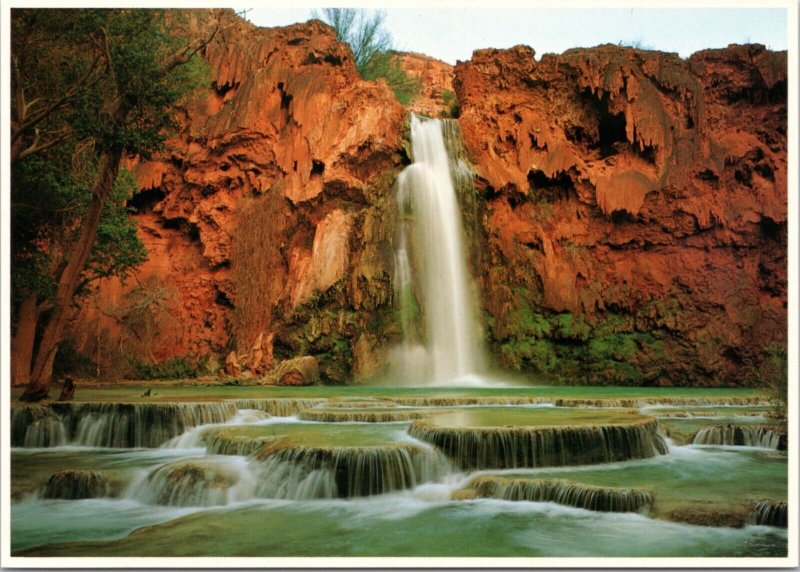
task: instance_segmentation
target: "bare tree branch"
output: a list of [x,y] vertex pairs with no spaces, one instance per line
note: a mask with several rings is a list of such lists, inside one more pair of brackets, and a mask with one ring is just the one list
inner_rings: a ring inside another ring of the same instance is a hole
[[207,38],[196,41],[194,47],[190,44],[171,56],[164,65],[160,71],[160,76],[164,77],[177,67],[190,61],[192,57],[213,41],[220,29],[220,23],[218,20],[214,29]]

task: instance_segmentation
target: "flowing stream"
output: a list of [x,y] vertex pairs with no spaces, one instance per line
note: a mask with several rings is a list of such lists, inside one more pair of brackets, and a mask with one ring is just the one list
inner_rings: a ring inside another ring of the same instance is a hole
[[[53,410],[13,410],[11,542],[16,555],[72,555],[449,556],[780,556],[786,553],[786,453],[759,446],[667,445],[655,429],[655,420],[628,409],[505,405],[451,405],[442,413],[439,396],[419,397],[418,410],[402,405],[407,396],[382,400],[383,408],[367,400],[232,400],[215,403],[59,405]],[[685,510],[686,499],[696,499],[728,519],[707,527],[669,519],[671,512]],[[346,413],[339,422],[308,421],[313,412]],[[348,420],[360,410],[381,421],[368,423]],[[124,440],[104,429],[122,423],[126,430]],[[413,427],[435,427],[439,433],[417,434]],[[595,420],[580,435],[574,425]],[[720,417],[713,417],[692,423],[718,424]],[[76,421],[77,413],[94,413]]]

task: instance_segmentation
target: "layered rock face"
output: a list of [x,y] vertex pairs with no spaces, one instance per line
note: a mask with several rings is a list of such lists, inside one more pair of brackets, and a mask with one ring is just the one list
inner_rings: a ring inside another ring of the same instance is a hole
[[456,102],[453,84],[454,71],[451,65],[426,55],[415,53],[405,53],[400,61],[402,69],[411,76],[418,79],[420,86],[419,93],[409,107],[409,112],[428,117],[448,117],[452,115]]
[[483,50],[456,66],[455,86],[461,103],[460,123],[467,149],[479,175],[485,201],[481,263],[477,266],[490,335],[500,362],[509,367],[555,374],[580,382],[668,384],[744,384],[760,360],[763,346],[786,341],[787,155],[786,128],[786,53],[772,53],[759,46],[738,46],[700,52],[685,61],[674,55],[612,46],[572,50],[535,61],[533,49],[521,46],[507,50]]
[[282,28],[258,28],[227,12],[193,12],[191,33],[205,34],[219,17],[223,25],[204,56],[211,70],[212,91],[199,94],[185,109],[179,134],[168,142],[168,152],[157,160],[130,164],[142,190],[131,201],[150,260],[137,272],[136,284],[108,281],[84,311],[82,347],[88,353],[106,358],[117,345],[149,362],[182,355],[225,354],[237,348],[246,367],[249,348],[260,333],[273,340],[276,359],[311,354],[319,356],[323,376],[332,381],[375,367],[373,352],[382,345],[384,313],[390,312],[392,250],[384,223],[394,215],[391,188],[402,151],[401,133],[406,114],[385,84],[363,82],[357,74],[349,47],[336,41],[334,30],[318,21]]
[[[606,46],[535,58],[532,49],[482,50],[455,67],[415,54],[404,55],[403,67],[421,80],[422,92],[410,110],[427,116],[449,115],[460,104],[460,128],[477,176],[477,193],[463,209],[491,349],[498,366],[585,383],[701,385],[748,383],[766,345],[786,342],[786,161],[786,56],[753,45],[701,52],[686,60],[667,54]],[[336,41],[333,30],[318,21],[275,29],[258,28],[226,12],[190,12],[189,34],[204,35],[219,17],[223,26],[204,55],[211,71],[211,89],[197,95],[178,118],[181,127],[159,159],[129,163],[142,189],[130,202],[150,259],[125,284],[109,279],[83,304],[73,332],[78,349],[100,362],[103,378],[125,357],[154,363],[178,356],[228,355],[234,349],[244,370],[256,352],[262,367],[306,354],[316,357],[322,382],[337,383],[378,375],[385,365],[385,352],[399,335],[392,311],[394,181],[406,158],[405,112],[383,82],[364,82],[358,77],[349,48]]]

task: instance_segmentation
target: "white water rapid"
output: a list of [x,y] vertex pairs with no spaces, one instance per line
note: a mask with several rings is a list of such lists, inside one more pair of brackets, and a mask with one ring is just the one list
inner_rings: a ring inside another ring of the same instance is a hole
[[[451,173],[451,162],[446,149],[442,122],[434,119],[424,119],[411,115],[411,140],[414,161],[399,176],[397,201],[400,218],[395,259],[395,294],[404,336],[403,346],[395,353],[396,367],[411,383],[429,385],[482,385],[482,380],[477,375],[483,368],[483,355],[479,325],[474,312],[475,306],[467,270],[460,209]],[[415,318],[422,314],[425,334],[417,335]],[[454,169],[467,167],[456,164]],[[423,347],[420,338],[426,340]]]

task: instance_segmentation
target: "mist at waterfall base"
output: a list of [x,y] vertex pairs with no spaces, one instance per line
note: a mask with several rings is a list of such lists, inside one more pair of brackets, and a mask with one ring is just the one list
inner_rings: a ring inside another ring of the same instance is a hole
[[397,181],[397,230],[395,256],[394,290],[396,313],[403,335],[403,341],[391,350],[391,372],[386,383],[411,386],[484,387],[517,385],[511,380],[486,375],[481,326],[476,313],[477,299],[468,270],[461,211],[456,186],[473,178],[469,168],[453,151],[460,143],[457,125],[449,120],[425,119],[412,114],[410,123],[413,163],[404,169]]

